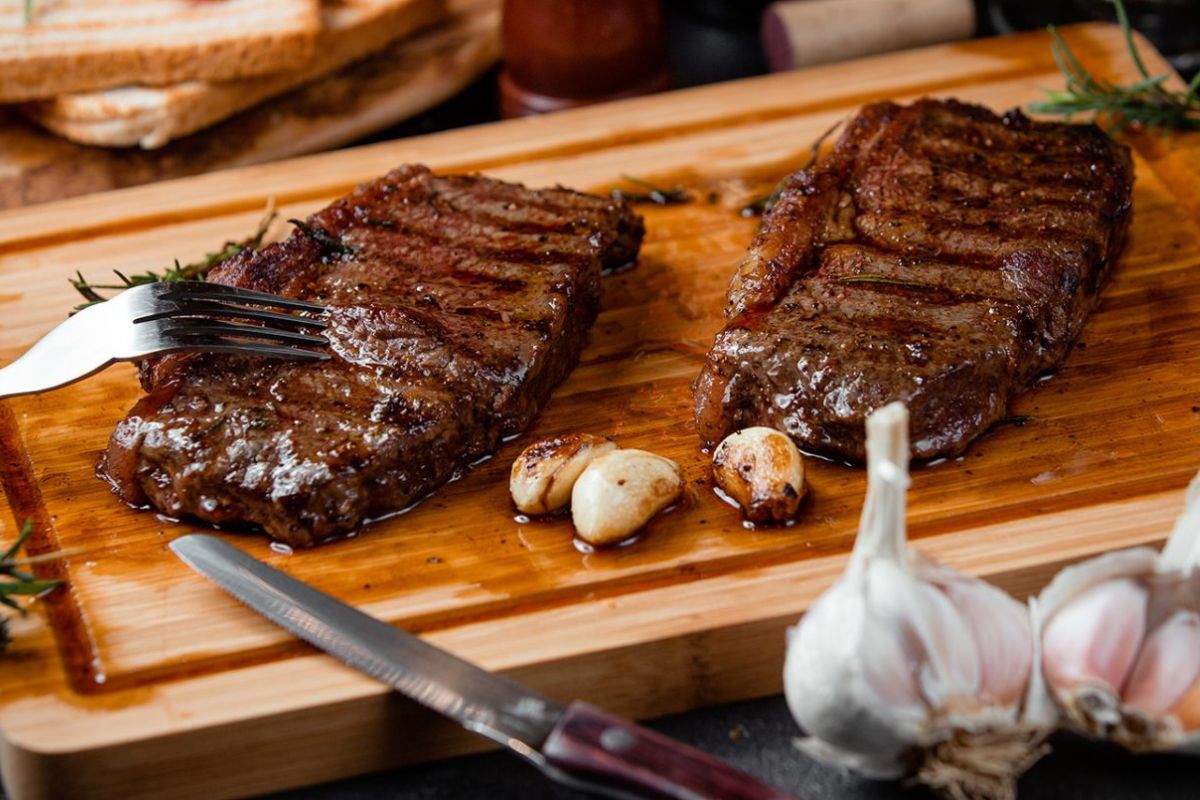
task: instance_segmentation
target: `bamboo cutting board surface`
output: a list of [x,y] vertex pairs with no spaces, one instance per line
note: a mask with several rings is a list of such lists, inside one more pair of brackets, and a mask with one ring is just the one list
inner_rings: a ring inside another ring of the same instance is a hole
[[[170,182],[0,214],[0,363],[5,363],[61,319],[76,300],[65,279],[77,269],[93,279],[189,259],[252,230],[271,195],[285,218],[302,216],[399,163],[419,160],[443,171],[479,170],[504,179],[606,191],[627,174],[686,186],[696,199],[681,207],[644,207],[648,234],[636,269],[606,279],[604,307],[580,364],[527,433],[409,512],[371,526],[354,538],[303,553],[276,552],[258,535],[221,534],[252,554],[490,669],[502,670],[562,699],[582,698],[642,718],[780,690],[784,630],[839,573],[853,536],[865,486],[862,470],[810,459],[813,498],[793,527],[749,529],[717,496],[692,423],[691,382],[720,323],[724,288],[758,223],[737,210],[804,162],[819,134],[872,99],[952,96],[1002,109],[1030,102],[1060,83],[1044,34],[935,48]],[[198,527],[122,507],[92,472],[110,431],[140,394],[130,367],[120,367],[60,392],[0,403],[1,475],[9,507],[0,510],[0,540],[10,540],[24,518],[35,522],[32,553],[60,553],[38,567],[68,583],[13,626],[18,642],[0,662],[0,768],[14,797],[208,797],[246,795],[474,749],[482,744],[280,632],[180,565],[165,548],[171,538]],[[1200,136],[1132,136],[1137,172],[1133,229],[1111,284],[1059,374],[1015,400],[1011,412],[1031,420],[995,429],[959,459],[921,468],[914,474],[909,521],[924,550],[1023,594],[1037,590],[1060,565],[1109,549],[1162,540],[1181,505],[1182,488],[1200,465]],[[515,516],[506,493],[511,459],[534,437],[569,431],[602,434],[679,460],[690,485],[684,502],[627,547],[593,553],[576,549],[568,521],[529,522]],[[1067,36],[1090,69],[1125,81],[1134,75],[1117,28],[1083,25]],[[1169,69],[1156,55],[1150,70]]]

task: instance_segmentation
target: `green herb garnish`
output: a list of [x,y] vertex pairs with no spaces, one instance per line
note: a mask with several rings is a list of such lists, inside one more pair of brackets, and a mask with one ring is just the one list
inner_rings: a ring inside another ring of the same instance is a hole
[[319,245],[328,250],[346,255],[352,255],[358,252],[362,247],[346,243],[322,227],[310,225],[298,219],[290,219],[287,221],[294,225],[303,233]]
[[[744,206],[740,210],[740,215],[744,217],[761,216],[769,212],[782,194],[787,178],[778,183],[770,194],[760,197]],[[808,169],[815,164],[819,156],[820,149],[823,144],[845,120],[838,120],[817,139],[811,146],[809,159],[800,169]]]
[[139,285],[160,282],[203,280],[214,267],[235,257],[243,251],[256,249],[260,246],[267,231],[277,215],[271,201],[266,213],[251,236],[241,241],[227,241],[220,250],[208,254],[199,261],[183,265],[176,259],[173,266],[158,273],[152,271],[128,276],[117,270],[113,271],[121,283],[113,284],[91,284],[78,270],[76,277],[68,279],[72,285],[86,301],[73,310],[78,311],[109,299],[99,293],[103,291],[122,290]]
[[1054,59],[1066,79],[1066,89],[1061,91],[1047,90],[1048,100],[1029,104],[1030,111],[1064,116],[1068,120],[1078,114],[1091,114],[1092,121],[1106,125],[1110,132],[1118,132],[1126,128],[1148,128],[1200,130],[1200,74],[1182,91],[1165,89],[1163,84],[1171,75],[1150,76],[1134,43],[1132,28],[1122,0],[1114,0],[1118,20],[1122,28],[1130,55],[1141,77],[1140,81],[1127,85],[1117,85],[1098,78],[1084,68],[1054,26],[1049,26]]
[[836,280],[845,284],[877,284],[924,290],[929,290],[938,288],[928,284],[900,279],[885,275],[872,273],[857,273],[859,274],[841,276]]
[[34,4],[35,0],[25,0],[24,5],[23,25],[27,26],[31,25],[33,21]]
[[661,187],[649,181],[626,175],[622,175],[622,180],[646,190],[642,192],[630,192],[615,187],[611,192],[611,196],[615,199],[622,200],[633,203],[652,203],[663,206],[681,204],[690,202],[691,197],[682,186],[678,185],[668,188]]
[[[13,598],[17,596],[39,596],[62,584],[57,580],[39,580],[29,573],[19,568],[25,563],[15,558],[33,531],[32,521],[26,521],[15,543],[0,556],[0,603],[17,611],[23,615],[27,613],[25,607]],[[0,618],[0,650],[4,649],[9,640],[6,618]]]
[[762,196],[752,201],[741,208],[739,213],[743,217],[757,217],[768,213],[778,200],[782,193],[784,185],[784,181],[780,181],[770,194]]

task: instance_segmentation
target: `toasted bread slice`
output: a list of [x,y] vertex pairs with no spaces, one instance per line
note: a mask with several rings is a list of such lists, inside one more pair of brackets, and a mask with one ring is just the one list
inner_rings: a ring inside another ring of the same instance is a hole
[[100,89],[129,84],[164,85],[189,80],[230,80],[301,67],[314,56],[321,25],[318,0],[222,0],[215,2],[179,0],[33,0],[31,20],[26,25],[22,3],[14,0],[0,4],[0,103],[50,97],[64,93]]
[[269,75],[224,82],[192,81],[165,87],[131,86],[93,92],[68,94],[26,105],[25,112],[46,128],[73,141],[91,145],[125,147],[137,145],[147,149],[159,148],[172,140],[207,127],[257,103],[324,76],[446,17],[445,0],[325,0],[321,6],[323,26],[317,41],[317,54],[301,68]]
[[76,144],[28,123],[16,111],[0,108],[0,210],[294,156],[346,145],[406,119],[444,101],[478,79],[500,57],[499,0],[450,0],[452,16],[443,24],[394,43],[378,53],[209,128],[156,150],[98,148]]

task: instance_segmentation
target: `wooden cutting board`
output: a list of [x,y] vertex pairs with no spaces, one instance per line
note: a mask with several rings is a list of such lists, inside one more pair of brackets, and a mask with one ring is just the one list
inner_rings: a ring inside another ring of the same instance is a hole
[[[408,513],[371,526],[357,537],[307,552],[278,553],[257,535],[221,534],[248,552],[490,669],[501,670],[560,699],[582,698],[642,718],[779,691],[785,629],[841,570],[865,490],[862,470],[811,460],[813,497],[801,521],[791,528],[747,529],[737,511],[718,500],[693,427],[690,386],[719,322],[724,288],[757,223],[738,214],[742,204],[803,163],[819,134],[869,100],[949,95],[1002,109],[1036,100],[1044,87],[1061,86],[1044,34],[930,49],[174,181],[0,214],[0,363],[58,322],[76,301],[65,279],[77,269],[94,279],[191,258],[252,230],[271,194],[285,217],[299,217],[403,161],[424,161],[441,170],[480,170],[506,179],[605,190],[627,174],[686,186],[696,199],[685,206],[644,208],[648,233],[637,269],[607,279],[604,307],[581,362],[530,431]],[[10,508],[0,510],[0,539],[11,540],[21,519],[35,522],[34,553],[61,553],[38,567],[68,584],[14,626],[17,642],[0,663],[0,721],[4,780],[14,797],[216,797],[252,794],[474,749],[482,743],[334,661],[300,645],[179,564],[165,548],[172,538],[197,527],[126,509],[92,473],[114,424],[139,396],[132,369],[123,366],[57,393],[0,403],[1,474]],[[1110,286],[1059,374],[1014,401],[1012,412],[1032,419],[995,429],[961,458],[917,470],[911,495],[911,528],[924,550],[1022,594],[1036,590],[1062,565],[1108,549],[1162,540],[1181,504],[1181,490],[1200,463],[1200,136],[1132,136],[1137,174],[1133,231]],[[566,431],[600,433],[680,460],[690,485],[685,501],[626,548],[581,553],[565,520],[533,523],[515,517],[505,492],[509,462],[531,438]],[[1135,76],[1116,28],[1086,25],[1066,32],[1084,63],[1100,73],[1127,81]]]

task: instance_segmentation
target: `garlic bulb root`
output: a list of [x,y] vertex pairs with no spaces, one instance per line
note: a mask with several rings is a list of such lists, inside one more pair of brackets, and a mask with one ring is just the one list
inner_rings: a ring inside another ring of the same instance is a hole
[[916,774],[916,780],[943,796],[955,800],[974,800],[979,797],[994,800],[1016,800],[1015,777],[1023,773],[1051,749],[1045,742],[1046,730],[1038,726],[1016,724],[997,730],[977,732],[957,731],[949,738],[931,747]]

